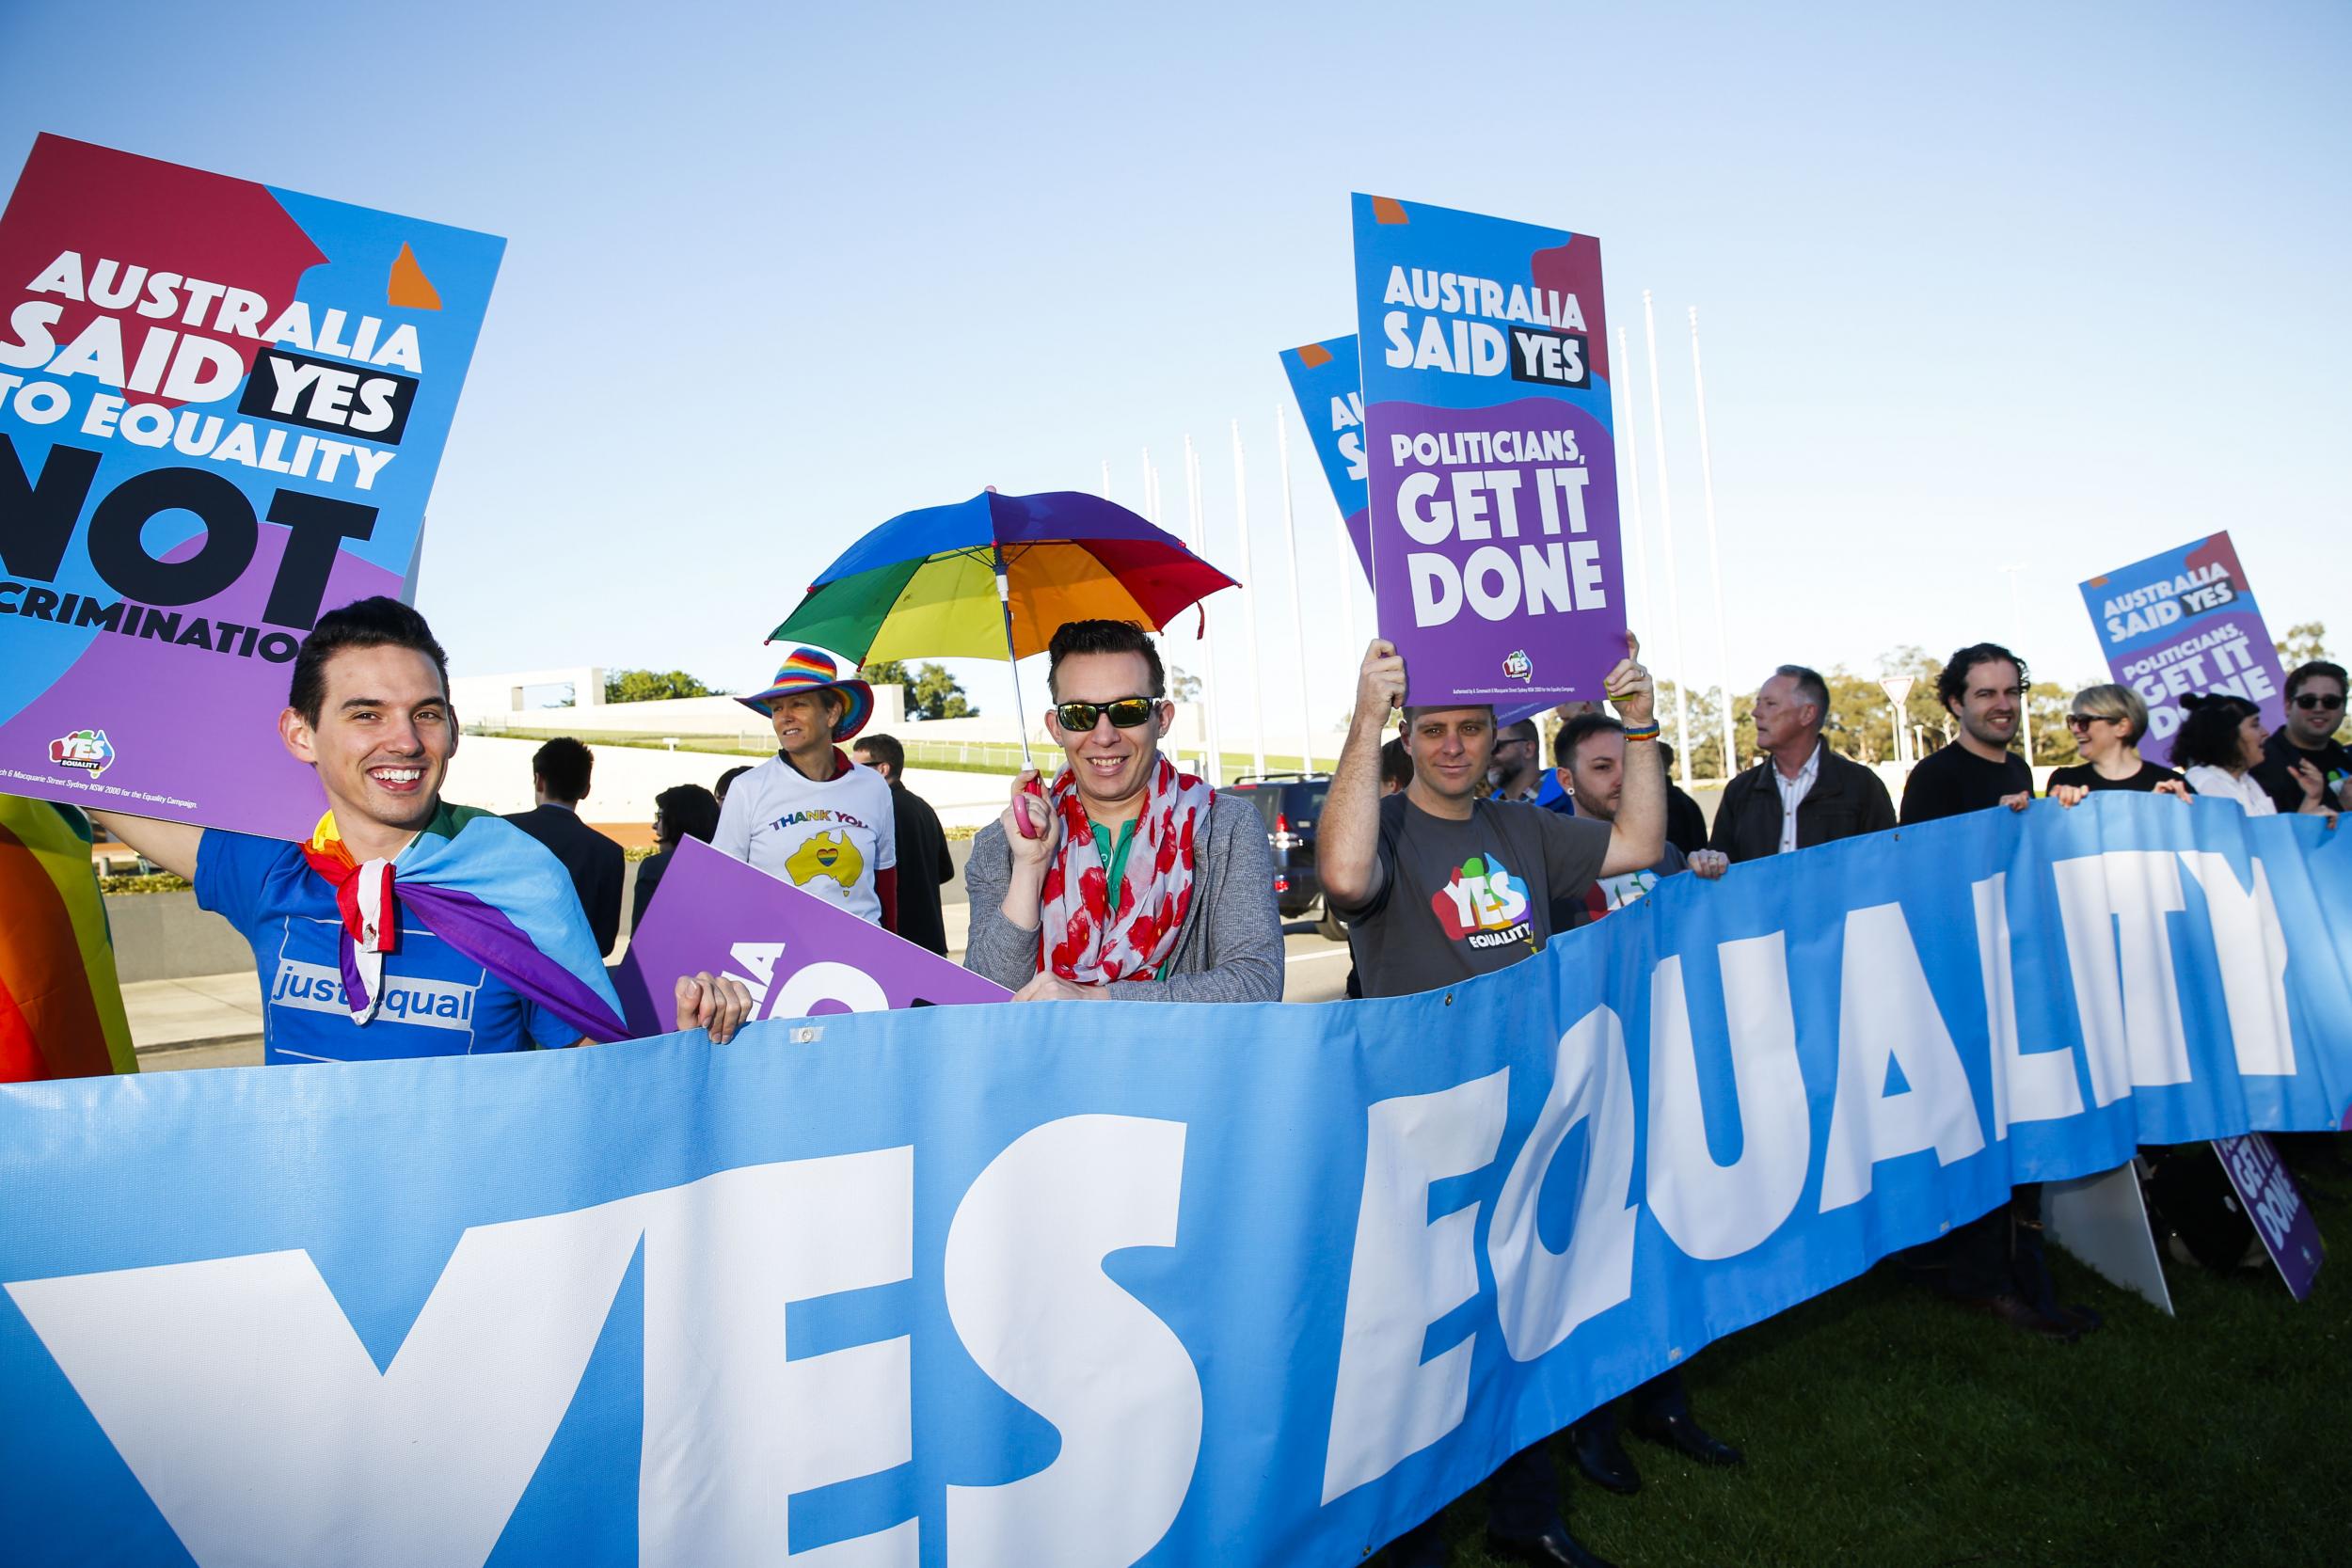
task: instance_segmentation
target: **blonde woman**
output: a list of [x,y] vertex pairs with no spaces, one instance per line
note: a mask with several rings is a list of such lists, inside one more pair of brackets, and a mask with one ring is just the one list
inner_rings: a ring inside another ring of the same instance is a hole
[[2166,793],[2185,799],[2191,790],[2180,773],[2144,760],[2137,748],[2149,727],[2149,713],[2143,699],[2128,687],[2111,684],[2090,687],[2075,694],[2067,721],[2083,762],[2054,770],[2048,779],[2046,794],[2070,808],[2098,790]]

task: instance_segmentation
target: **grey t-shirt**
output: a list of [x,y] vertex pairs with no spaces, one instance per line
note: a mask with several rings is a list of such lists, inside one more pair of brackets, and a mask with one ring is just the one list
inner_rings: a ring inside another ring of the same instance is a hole
[[1530,955],[1553,934],[1553,900],[1578,897],[1596,879],[1608,851],[1612,831],[1606,823],[1561,815],[1537,806],[1477,800],[1469,818],[1460,821],[1428,815],[1399,792],[1381,802],[1378,853],[1385,875],[1381,893],[1360,909],[1342,907],[1363,994],[1372,998],[1434,990],[1502,968]]

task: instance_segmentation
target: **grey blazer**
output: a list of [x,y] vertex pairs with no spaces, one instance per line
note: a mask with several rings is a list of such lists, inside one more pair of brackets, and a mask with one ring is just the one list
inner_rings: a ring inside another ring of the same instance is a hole
[[[1273,865],[1263,820],[1253,804],[1220,793],[1212,803],[1205,844],[1198,847],[1194,895],[1164,980],[1122,982],[1107,989],[1109,997],[1120,1000],[1172,1002],[1268,1002],[1280,1000],[1285,978],[1282,937],[1273,885]],[[964,873],[971,911],[965,967],[1015,990],[1039,973],[1040,932],[1016,926],[1004,916],[1001,906],[1010,879],[1010,853],[1000,822],[990,824],[977,834]]]

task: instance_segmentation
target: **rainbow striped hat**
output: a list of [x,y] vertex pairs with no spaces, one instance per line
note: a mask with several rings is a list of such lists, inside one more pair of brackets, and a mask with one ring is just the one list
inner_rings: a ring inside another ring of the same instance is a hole
[[772,716],[772,701],[784,695],[815,691],[829,688],[840,690],[847,700],[847,709],[834,726],[833,737],[836,743],[847,741],[867,724],[875,708],[871,686],[863,680],[841,678],[834,657],[819,650],[804,646],[794,649],[775,673],[774,683],[765,691],[737,699],[745,705]]

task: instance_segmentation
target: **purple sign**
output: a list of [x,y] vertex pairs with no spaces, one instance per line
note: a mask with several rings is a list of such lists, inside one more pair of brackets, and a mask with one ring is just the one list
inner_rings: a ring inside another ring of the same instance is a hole
[[752,991],[755,1019],[788,1019],[830,1013],[1004,1001],[1011,992],[978,975],[700,842],[682,841],[614,977],[631,1033],[644,1037],[672,1031],[672,987],[678,975],[731,974]]
[[2269,1140],[2259,1132],[2214,1141],[2213,1147],[2243,1207],[2295,1299],[2307,1299],[2325,1257],[2325,1247],[2310,1210]]
[[1599,244],[1589,236],[1359,194],[1353,200],[1370,536],[1379,630],[1405,657],[1411,704],[1470,702],[1524,710],[1561,701],[1599,699],[1604,675],[1627,652]]
[[2169,764],[2173,737],[2184,718],[2182,695],[2227,690],[2258,706],[2266,731],[2285,722],[2282,666],[2226,531],[2090,579],[2080,586],[2116,680],[2136,689],[2150,708],[2150,727],[2138,749],[2150,762]]

